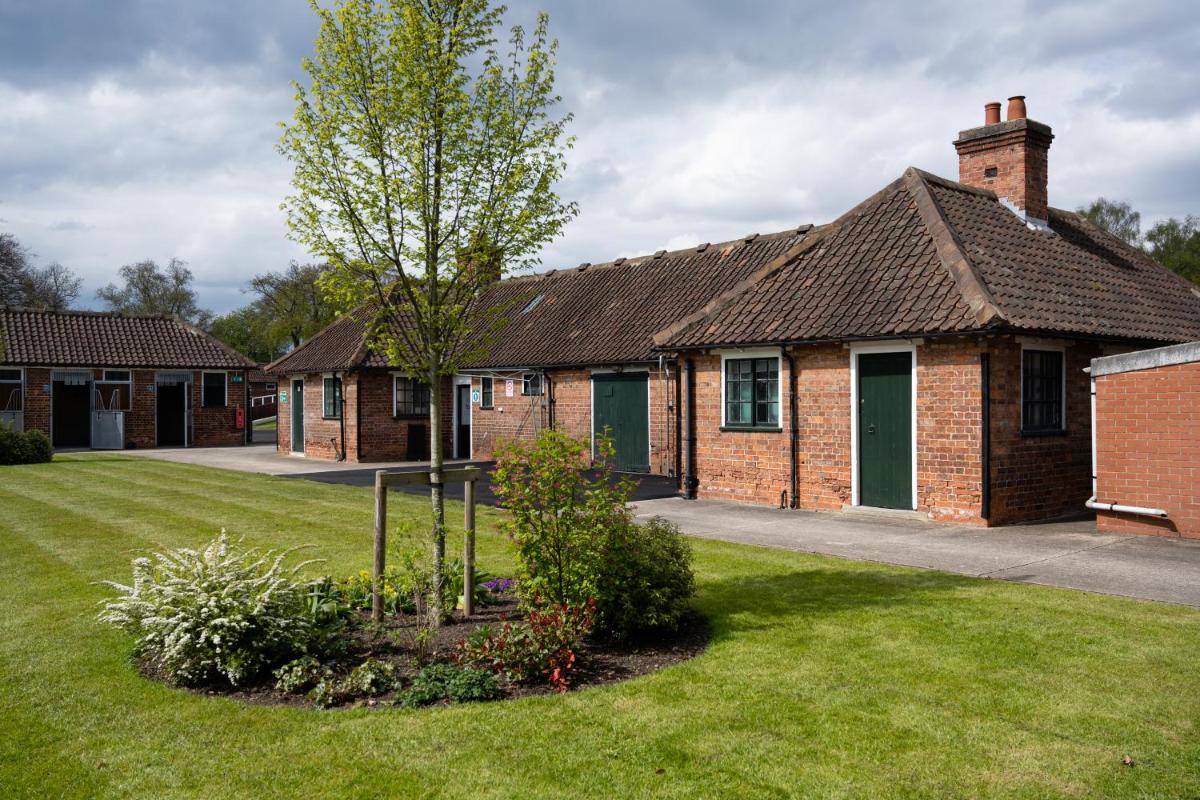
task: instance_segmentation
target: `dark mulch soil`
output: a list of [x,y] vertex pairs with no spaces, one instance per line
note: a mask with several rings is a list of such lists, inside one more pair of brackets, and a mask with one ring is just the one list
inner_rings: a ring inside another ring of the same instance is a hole
[[[711,630],[702,615],[691,610],[678,631],[620,644],[587,637],[576,650],[576,664],[570,675],[570,690],[619,682],[651,673],[697,656],[708,646]],[[386,618],[382,626],[371,625],[368,612],[363,612],[346,627],[347,647],[344,655],[324,661],[341,678],[369,657],[394,664],[402,686],[407,686],[419,670],[414,641],[417,624],[413,615],[402,615]],[[451,620],[439,628],[425,647],[424,663],[453,662],[456,645],[476,628],[487,624],[497,630],[506,621],[518,622],[523,619],[514,597],[502,596],[498,604],[475,608],[476,613],[468,620],[457,611]],[[249,703],[311,706],[312,702],[302,695],[290,694],[276,690],[269,675],[261,684],[242,688],[216,687],[195,689],[196,693],[232,697]],[[553,693],[554,689],[547,683],[512,684],[501,679],[502,699]],[[370,707],[391,706],[394,692],[374,697],[355,699],[340,705],[344,707],[366,706]],[[143,660],[137,666],[145,677],[162,681],[164,676],[153,661]]]

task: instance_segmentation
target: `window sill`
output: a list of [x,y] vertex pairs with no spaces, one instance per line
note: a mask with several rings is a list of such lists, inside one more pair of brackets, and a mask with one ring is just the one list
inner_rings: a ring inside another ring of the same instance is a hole
[[1050,430],[1038,431],[1022,430],[1020,434],[1022,438],[1047,438],[1064,437],[1068,435],[1068,431],[1064,429],[1060,430]]
[[428,414],[414,414],[410,415],[404,414],[393,415],[393,419],[399,421],[423,421],[428,420]]
[[782,433],[782,427],[756,426],[735,426],[723,425],[718,429],[722,432],[753,433]]
[[320,418],[323,420],[332,420],[336,421],[341,419],[341,415],[333,416],[328,416],[324,415]]

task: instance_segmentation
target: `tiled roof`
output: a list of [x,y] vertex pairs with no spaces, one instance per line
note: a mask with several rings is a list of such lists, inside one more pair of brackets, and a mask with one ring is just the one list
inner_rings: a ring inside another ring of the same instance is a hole
[[14,365],[80,367],[121,367],[211,369],[243,369],[255,367],[254,363],[210,335],[173,317],[159,316],[139,316],[87,311],[46,312],[18,309],[0,308],[0,363]]
[[[654,360],[652,336],[663,327],[696,310],[774,260],[784,256],[804,239],[810,225],[788,231],[632,258],[501,281],[486,292],[477,309],[476,339],[482,343],[464,366],[475,369],[614,364]],[[266,367],[273,373],[310,372],[388,366],[385,358],[366,347],[365,326],[371,314],[363,309],[341,318],[293,351]]]
[[1200,290],[1075,214],[1051,209],[1051,232],[1031,229],[989,192],[974,189],[910,168],[901,178],[830,225],[817,230],[788,261],[761,270],[744,286],[723,295],[703,310],[660,332],[654,339],[664,349],[834,339],[846,339],[1006,329],[1148,341],[1181,341],[1200,338]]
[[811,226],[800,229],[599,264],[502,282],[485,295],[483,306],[504,305],[506,321],[484,349],[487,353],[470,360],[469,368],[531,367],[615,364],[654,360],[653,337],[656,332],[698,309],[760,269],[787,254],[804,239]]

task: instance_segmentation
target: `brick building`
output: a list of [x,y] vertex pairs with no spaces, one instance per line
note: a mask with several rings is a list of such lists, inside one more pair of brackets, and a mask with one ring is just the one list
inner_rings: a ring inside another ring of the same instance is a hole
[[56,313],[0,308],[0,421],[24,430],[44,430],[56,448],[124,449],[129,448],[241,445],[247,440],[248,372],[255,364],[209,335],[172,317],[74,311]]
[[[479,301],[480,316],[499,308],[507,319],[460,376],[444,385],[448,453],[488,459],[499,442],[552,426],[582,437],[607,429],[616,441],[618,468],[678,476],[684,495],[818,509],[864,506],[914,510],[935,519],[1001,525],[1080,512],[1090,492],[1090,427],[1087,366],[1096,357],[1200,337],[1200,290],[1081,217],[1049,206],[1050,127],[1026,118],[1023,98],[1013,98],[1001,123],[998,104],[988,104],[984,126],[962,131],[955,143],[961,162],[957,183],[913,168],[832,223],[498,282]],[[340,349],[367,359],[360,322],[351,315],[313,341],[349,325],[359,333]],[[379,419],[379,447],[391,446],[389,421]],[[313,375],[332,362],[311,362]]]
[[1095,359],[1090,368],[1094,389],[1094,462],[1095,478],[1090,505],[1096,509],[1099,530],[1200,538],[1200,341],[1185,344]]

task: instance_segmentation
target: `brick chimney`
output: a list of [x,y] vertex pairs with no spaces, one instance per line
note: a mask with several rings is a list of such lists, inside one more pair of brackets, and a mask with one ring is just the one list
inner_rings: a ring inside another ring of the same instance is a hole
[[1053,136],[1050,126],[1026,118],[1025,96],[1015,96],[1009,99],[1006,121],[1000,122],[1000,103],[985,104],[985,125],[961,131],[954,144],[959,156],[959,181],[967,185],[993,191],[1002,202],[1033,227],[1045,227],[1048,216],[1048,152]]

